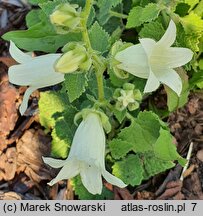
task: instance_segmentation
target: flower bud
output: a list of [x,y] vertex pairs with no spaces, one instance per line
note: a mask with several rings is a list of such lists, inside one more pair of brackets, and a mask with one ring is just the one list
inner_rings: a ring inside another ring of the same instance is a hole
[[111,49],[110,56],[111,54],[110,63],[110,67],[113,71],[114,73],[118,78],[125,79],[129,77],[129,73],[128,73],[123,70],[118,68],[117,65],[118,65],[121,63],[115,59],[116,54],[121,51],[132,45],[131,43],[123,43],[122,41],[118,41],[116,42],[115,42]]
[[82,45],[81,44],[72,42],[73,43],[68,43],[63,49],[65,52],[58,60],[55,65],[55,68],[56,72],[65,73],[71,73],[77,70],[88,71],[92,64],[92,61],[85,47]]
[[55,10],[50,16],[50,20],[53,25],[55,25],[56,29],[56,31],[60,34],[66,34],[68,30],[69,31],[72,30],[76,30],[80,23],[80,12],[76,11],[76,8],[78,8],[78,5],[68,4],[70,3],[63,3],[65,4],[61,4],[55,8]]
[[126,83],[123,85],[123,89],[118,88],[118,89],[115,90],[114,95],[114,99],[116,99],[116,109],[120,111],[124,110],[124,109],[128,108],[129,111],[132,111],[139,108],[139,104],[138,101],[141,101],[142,97],[141,92],[137,89],[133,89],[136,87],[132,84],[130,83]]

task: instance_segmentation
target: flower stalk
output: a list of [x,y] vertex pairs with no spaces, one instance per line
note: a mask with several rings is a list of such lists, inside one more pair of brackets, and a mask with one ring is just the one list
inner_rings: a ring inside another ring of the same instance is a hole
[[98,88],[98,98],[100,102],[104,101],[104,93],[103,78],[103,74],[106,68],[106,67],[102,59],[96,54],[92,48],[89,37],[87,27],[87,22],[91,9],[93,2],[93,0],[87,0],[86,3],[84,10],[82,15],[81,24],[83,30],[82,33],[83,41],[85,42],[86,48],[91,56],[92,56],[93,64],[95,69],[97,82]]

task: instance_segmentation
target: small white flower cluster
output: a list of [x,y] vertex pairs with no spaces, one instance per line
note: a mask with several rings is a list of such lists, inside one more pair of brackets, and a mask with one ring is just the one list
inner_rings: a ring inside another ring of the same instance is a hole
[[[114,66],[119,70],[125,71],[135,76],[147,79],[144,92],[151,92],[157,89],[161,83],[167,85],[179,95],[181,94],[182,86],[182,82],[179,76],[173,68],[184,65],[192,59],[193,54],[191,50],[186,48],[175,48],[170,46],[175,42],[176,34],[176,26],[171,20],[169,26],[162,38],[157,42],[151,39],[147,38],[140,39],[140,44],[129,46],[117,53],[114,57],[118,64]],[[103,127],[105,128],[101,115],[96,111],[92,110],[88,114],[84,116],[82,121],[76,131],[72,143],[69,155],[66,160],[58,160],[50,158],[43,158],[46,163],[55,168],[62,168],[58,175],[48,184],[52,185],[61,180],[68,179],[80,174],[82,182],[89,192],[93,194],[101,194],[102,190],[102,176],[110,183],[119,187],[123,187],[127,186],[121,180],[107,172],[105,168],[105,148],[106,140]],[[64,73],[76,70],[81,67],[88,70],[92,63],[89,59],[85,49],[80,46],[69,47],[68,52],[62,56],[62,54],[49,54],[36,57],[32,57],[28,54],[24,53],[16,47],[12,40],[10,43],[10,54],[20,64],[9,67],[9,81],[14,84],[24,86],[29,86],[25,93],[23,101],[20,107],[20,112],[22,116],[27,108],[28,100],[31,93],[37,89],[57,84],[64,81]],[[136,102],[132,97],[132,90],[129,95],[121,91],[121,96],[118,98],[122,103],[125,108],[131,103]],[[56,71],[57,67],[61,70]],[[78,54],[78,49],[81,52]]]

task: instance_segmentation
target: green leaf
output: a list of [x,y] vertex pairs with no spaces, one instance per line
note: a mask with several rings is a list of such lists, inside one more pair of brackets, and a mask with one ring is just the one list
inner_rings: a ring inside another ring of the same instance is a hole
[[97,23],[99,22],[95,22],[92,26],[89,31],[89,36],[91,44],[93,49],[98,51],[102,53],[103,53],[108,50],[109,43],[110,37],[108,33]]
[[68,98],[67,98],[66,94],[64,94],[57,92],[52,91],[48,92],[41,92],[40,94],[39,107],[40,115],[39,113],[40,121],[41,125],[47,129],[50,129],[54,127],[56,121],[52,114],[54,114],[58,112],[63,112],[69,104]]
[[143,172],[142,163],[140,159],[137,155],[128,155],[124,160],[117,162],[113,165],[113,174],[119,178],[124,181],[125,184],[129,184],[133,186],[138,185],[140,185],[143,177]]
[[143,175],[143,180],[146,179],[148,179],[153,176],[173,167],[174,167],[175,164],[171,161],[163,160],[156,157],[152,151],[148,151],[150,152],[146,152],[144,155],[140,155],[143,161],[143,170],[144,168]]
[[69,99],[70,102],[72,102],[77,99],[81,96],[84,91],[85,93],[85,89],[87,86],[87,80],[86,75],[87,74],[79,72],[81,73],[75,73],[65,74],[65,77],[64,86],[67,92]]
[[115,109],[114,108],[113,112],[115,116],[119,122],[119,123],[123,123],[122,122],[126,116],[127,111],[125,108],[123,111],[119,111]]
[[126,28],[131,28],[139,26],[143,23],[146,22],[141,20],[140,19],[142,14],[143,8],[139,6],[135,6],[137,7],[132,8],[129,14],[127,21]]
[[189,6],[190,4],[191,9],[197,4],[198,4],[200,0],[184,0],[184,3],[188,4]]
[[149,0],[138,0],[136,1],[135,1],[133,5],[136,6],[140,5],[140,6],[144,7],[148,5],[148,4],[152,2]]
[[77,127],[76,126],[74,123],[74,118],[78,111],[76,108],[71,105],[67,106],[66,106],[65,110],[60,114],[60,118],[58,114],[56,114],[52,117],[54,117],[56,121],[55,127],[56,133],[60,139],[66,140],[69,144],[71,143],[75,133]]
[[[19,48],[29,51],[41,51],[49,53],[53,53],[57,51],[58,49],[59,48],[63,46],[67,43],[71,41],[79,41],[81,37],[80,34],[72,33],[71,33],[64,35],[58,35],[55,33],[45,32],[48,31],[49,26],[45,25],[42,23],[34,26],[28,30],[26,30],[12,31],[7,33],[2,36],[3,39],[8,41],[12,40]],[[43,28],[47,29],[43,33]]]
[[86,0],[66,0],[68,1],[72,4],[77,4],[81,7],[84,7],[86,2]]
[[195,72],[194,73],[192,77],[189,81],[190,89],[192,89],[196,86],[202,89],[203,88],[202,83],[203,85],[203,70],[199,70],[201,71]]
[[129,13],[129,12],[133,5],[133,0],[124,0],[126,1],[122,1],[122,4],[124,13]]
[[156,141],[158,139],[159,135],[160,124],[158,116],[150,112],[140,112],[137,118],[133,121],[129,127],[122,129],[118,136],[119,139],[124,140],[132,145],[132,150],[135,152],[143,152],[148,151],[152,149],[152,146]]
[[95,19],[96,15],[96,13],[94,7],[92,7],[89,15],[87,23],[87,27],[90,27]]
[[99,13],[97,15],[98,20],[101,25],[105,25],[103,24],[107,23],[111,16],[110,14],[110,10],[112,9],[122,2],[122,0],[98,0],[98,4],[97,2],[99,9]]
[[182,82],[182,91],[180,96],[178,98],[178,95],[172,90],[167,86],[164,86],[165,89],[167,94],[167,102],[168,110],[171,112],[183,106],[187,103],[188,99],[189,91],[188,77],[184,70],[180,68],[177,71],[177,72],[181,78]]
[[113,199],[113,193],[110,191],[105,187],[103,187],[101,195],[94,195],[88,192],[87,190],[82,183],[80,176],[78,176],[76,177],[72,179],[71,178],[71,183],[74,189],[75,193],[79,198],[81,200],[106,200]]
[[177,36],[177,40],[180,45],[184,47],[187,47],[191,49],[195,52],[197,52],[200,50],[199,43],[200,45],[200,41],[203,36],[203,19],[192,11],[191,11],[189,15],[186,16],[181,18],[181,23],[184,29],[184,32],[183,29],[179,26],[178,25],[177,32],[178,32]]
[[[173,142],[173,138],[169,131],[167,131],[161,128],[160,131],[160,135],[155,144],[154,145],[154,153],[157,158],[164,160],[172,161],[176,160],[180,158],[180,161],[178,162],[182,162],[182,158],[180,156],[177,152],[176,146],[172,144]],[[186,164],[184,163],[185,164],[180,164],[182,165]]]
[[201,0],[199,4],[195,7],[194,12],[201,17],[203,17],[203,1]]
[[[128,149],[128,152],[132,150],[136,153],[139,152],[144,152],[153,150],[153,146],[156,142],[158,138],[160,135],[159,133],[160,127],[166,129],[166,125],[162,122],[161,121],[158,116],[150,112],[144,111],[146,112],[140,112],[137,118],[132,122],[130,126],[123,129],[121,131],[116,138],[111,141],[109,145],[110,145],[112,155],[116,157],[117,160],[117,158],[125,156]],[[124,142],[126,146],[122,146],[124,145]],[[118,145],[118,147],[115,146]]]
[[182,18],[181,17],[181,21],[185,30],[186,33],[194,32],[201,33],[203,32],[203,21],[200,16],[199,16],[192,11],[190,14]]
[[[123,25],[120,19],[121,18],[114,17],[112,16],[108,21],[108,22],[103,25],[100,23],[102,26],[111,36],[112,37],[113,32],[118,28],[122,29],[123,27]],[[110,42],[111,40],[112,39],[114,38],[110,38]]]
[[188,12],[190,8],[190,5],[189,5],[185,3],[179,3],[176,8],[175,14],[176,13],[182,17],[187,15]]
[[48,17],[44,14],[40,12],[41,16],[36,19],[40,18],[40,22],[39,22],[34,25],[32,25],[33,23],[33,19],[31,22],[31,18],[28,17],[28,24],[32,26],[27,30],[10,31],[2,36],[3,39],[8,41],[12,40],[18,47],[24,49],[28,51],[35,51],[52,52],[56,52],[57,49],[63,46],[67,43],[71,41],[80,41],[81,37],[81,33],[69,33],[64,35],[60,35],[56,33],[51,23],[50,22]]
[[160,12],[160,9],[157,4],[153,3],[147,4],[144,8],[139,6],[132,8],[129,14],[127,21],[126,28],[130,28],[137,27],[146,22],[148,22],[152,21],[157,18]]
[[160,21],[156,20],[157,21],[153,21],[149,23],[145,24],[144,25],[140,32],[139,31],[139,36],[142,38],[151,38],[156,40],[156,41],[160,40],[163,35],[165,32],[165,31]]
[[146,112],[140,112],[137,118],[132,122],[130,126],[123,129],[121,131],[113,140],[109,142],[109,148],[113,159],[120,159],[120,161],[116,161],[113,167],[113,172],[117,177],[121,178],[124,182],[132,185],[136,185],[140,184],[142,180],[147,179],[154,175],[166,170],[174,166],[173,161],[177,160],[182,166],[185,165],[186,160],[181,157],[177,152],[176,147],[173,143],[173,138],[168,128],[165,123],[160,120],[158,116],[151,112],[144,111]]
[[51,149],[51,156],[57,158],[61,158],[65,159],[66,158],[68,153],[69,145],[66,141],[61,139],[57,136],[56,131],[54,128],[51,134],[52,138]]
[[132,144],[126,141],[119,139],[113,139],[109,144],[109,145],[113,158],[118,159],[122,158],[122,157],[126,156],[127,153],[133,148]]
[[188,32],[186,33],[183,27],[179,25],[177,25],[177,46],[190,48],[192,51],[197,52],[200,50],[199,43],[200,45],[201,33],[195,32]]
[[76,108],[70,105],[68,106],[66,106],[65,110],[61,113],[56,113],[52,116],[56,119],[54,131],[53,129],[52,134],[52,146],[51,150],[52,156],[62,158],[66,158],[72,141],[77,127],[76,126],[74,123],[74,117],[78,111]]
[[142,92],[144,91],[144,88],[146,84],[146,79],[141,78],[133,76],[132,84],[133,83],[135,87],[135,89],[139,89],[141,93]]
[[202,89],[203,87],[203,81],[201,82],[200,82],[196,84],[198,88]]
[[40,22],[41,22],[41,19],[43,18],[39,18],[43,16],[43,14],[42,10],[38,9],[37,10],[33,10],[28,13],[26,17],[26,24],[28,28],[29,28],[35,25]]

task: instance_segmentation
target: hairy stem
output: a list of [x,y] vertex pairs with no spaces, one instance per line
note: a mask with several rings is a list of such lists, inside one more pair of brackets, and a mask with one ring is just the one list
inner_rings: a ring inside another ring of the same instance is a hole
[[85,43],[86,47],[88,51],[92,57],[93,63],[95,69],[97,81],[98,89],[98,97],[99,101],[103,101],[104,99],[104,93],[103,78],[103,74],[106,68],[106,67],[101,57],[100,57],[96,54],[95,53],[91,46],[87,28],[87,22],[91,9],[93,2],[93,0],[87,0],[85,6],[82,16],[81,24],[82,26],[82,34],[83,40]]
[[82,14],[81,24],[82,26],[82,36],[84,41],[86,45],[86,48],[90,51],[92,51],[91,45],[88,33],[87,26],[87,22],[90,12],[93,1],[91,0],[87,0],[86,3],[84,10]]

